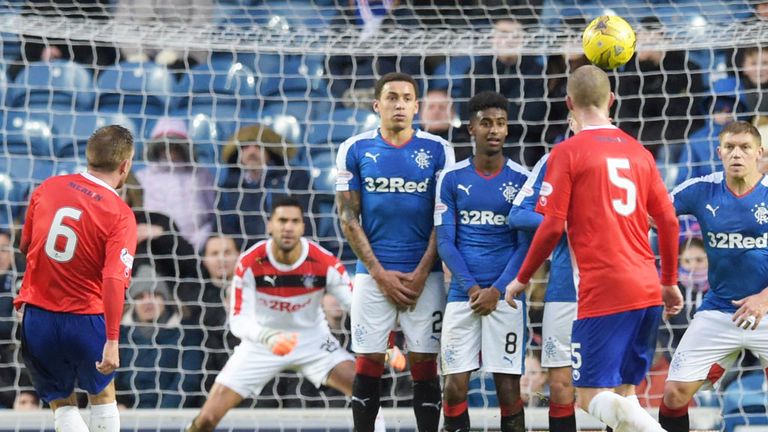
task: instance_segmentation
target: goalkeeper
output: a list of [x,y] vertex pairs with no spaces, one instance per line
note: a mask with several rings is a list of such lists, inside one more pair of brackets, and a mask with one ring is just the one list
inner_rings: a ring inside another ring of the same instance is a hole
[[[215,381],[208,398],[198,415],[187,428],[187,432],[212,431],[227,412],[249,396],[257,396],[265,384],[286,369],[297,370],[316,386],[327,385],[351,396],[354,376],[354,359],[339,343],[331,333],[322,310],[322,299],[326,290],[337,298],[342,307],[348,310],[351,300],[351,286],[350,279],[342,263],[322,247],[304,238],[303,207],[294,198],[286,198],[274,204],[268,223],[269,239],[256,244],[241,255],[238,260],[230,294],[229,320],[232,333],[242,340]],[[377,427],[383,429],[383,422],[379,421]]]

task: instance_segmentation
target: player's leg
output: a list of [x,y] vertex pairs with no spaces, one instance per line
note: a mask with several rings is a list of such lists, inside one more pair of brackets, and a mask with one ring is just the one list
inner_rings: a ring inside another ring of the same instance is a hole
[[[355,375],[355,363],[350,355],[348,360],[344,360],[336,364],[327,376],[325,380],[325,385],[333,388],[343,393],[347,396],[351,396],[352,392]],[[380,407],[375,423],[375,432],[386,432],[386,426],[383,415]]]
[[501,432],[521,432],[525,430],[524,411],[524,405],[520,395],[520,377],[523,371],[526,339],[525,304],[517,299],[517,308],[513,308],[503,300],[500,300],[494,312],[481,318],[482,326],[482,352],[483,366],[486,371],[493,373],[501,414]]
[[406,339],[413,382],[413,407],[416,417],[419,430],[423,432],[436,431],[439,424],[441,401],[441,394],[440,383],[437,371],[437,354],[440,349],[440,337],[443,320],[443,312],[445,308],[445,292],[443,286],[443,272],[433,272],[427,278],[424,289],[413,310],[400,313],[400,324]]
[[704,385],[716,383],[733,361],[741,350],[744,338],[750,331],[739,328],[732,322],[730,314],[717,311],[702,311],[697,313],[683,336],[676,350],[671,363],[662,401],[659,411],[659,421],[664,428],[671,432],[689,431],[688,406],[696,391]]
[[108,432],[120,432],[120,417],[116,402],[114,380],[111,380],[107,386],[100,392],[96,394],[89,394],[88,396],[90,407],[90,422],[89,427],[91,431]]
[[351,313],[352,349],[357,355],[355,362],[355,376],[352,388],[352,407],[355,431],[360,432],[371,432],[375,430],[376,419],[380,408],[380,394],[381,378],[385,368],[384,361],[390,332],[395,326],[397,318],[397,310],[381,292],[370,275],[358,272],[355,276]]
[[639,375],[641,380],[649,368],[656,341],[656,334],[661,311],[660,307],[649,308],[574,321],[572,335],[573,377],[577,392],[580,406],[617,432],[634,430],[653,431],[662,431],[661,427],[637,404],[614,392],[615,388],[634,379]]
[[576,302],[547,302],[544,309],[542,335],[542,367],[548,368],[550,391],[549,424],[551,430],[570,432],[576,432],[575,404],[575,389],[572,382],[571,355],[571,338],[572,324],[576,317]]
[[206,401],[198,414],[187,428],[185,432],[212,432],[229,410],[239,405],[243,398],[240,394],[223,384],[215,382]]
[[79,412],[74,392],[77,377],[74,369],[69,362],[71,353],[58,330],[63,327],[64,322],[69,323],[66,315],[43,310],[26,304],[22,321],[21,336],[21,346],[23,359],[36,391],[42,400],[49,403],[54,413],[54,428],[60,432],[88,432],[88,427]]
[[462,302],[450,302],[446,305],[442,324],[441,349],[442,372],[444,377],[443,399],[444,427],[446,432],[463,431],[468,431],[470,426],[470,418],[468,412],[467,396],[471,371],[478,369],[480,365],[479,360],[482,339],[481,335],[482,331],[480,316],[472,312],[467,301]]

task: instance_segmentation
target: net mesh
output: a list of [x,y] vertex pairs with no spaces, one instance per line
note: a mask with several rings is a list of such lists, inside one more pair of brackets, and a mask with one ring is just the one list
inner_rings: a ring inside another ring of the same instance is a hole
[[[389,1],[295,0],[276,1],[198,0],[190,2],[73,2],[4,1],[0,4],[2,151],[0,155],[0,225],[11,232],[6,245],[1,234],[0,353],[0,405],[10,408],[20,392],[31,389],[20,360],[17,319],[10,303],[25,266],[15,246],[30,189],[50,175],[82,171],[86,139],[95,128],[114,123],[129,127],[136,137],[135,179],[128,185],[127,199],[136,211],[141,230],[137,262],[150,270],[134,280],[163,295],[166,311],[141,322],[142,301],[130,294],[122,334],[122,365],[118,378],[118,400],[130,408],[198,408],[237,341],[227,332],[224,287],[233,267],[229,244],[212,244],[209,235],[221,233],[234,240],[236,252],[264,237],[266,216],[272,201],[284,193],[298,196],[307,207],[307,233],[349,264],[355,259],[342,236],[334,210],[334,153],[342,141],[379,123],[371,107],[375,79],[396,69],[415,76],[424,100],[418,121],[421,127],[450,139],[460,160],[471,152],[463,108],[471,95],[483,89],[501,90],[510,100],[510,135],[506,154],[529,167],[566,133],[565,80],[570,70],[582,64],[579,36],[587,21],[600,14],[617,14],[629,20],[638,32],[638,59],[611,74],[618,101],[612,116],[619,126],[637,136],[652,151],[669,187],[717,168],[714,144],[721,126],[732,118],[749,119],[762,127],[768,104],[763,96],[768,80],[768,27],[758,14],[760,2],[703,0],[634,2],[627,0],[464,1],[434,0]],[[765,419],[764,380],[758,360],[745,353],[717,391],[698,394],[697,405],[722,409],[726,429],[745,422],[753,425]],[[348,403],[343,394],[324,388],[318,391],[301,376],[285,371],[243,406],[269,408],[344,408]],[[640,392],[643,405],[658,407],[671,353],[692,316],[691,307],[678,320],[662,326],[657,360]],[[407,407],[411,404],[410,374],[387,370],[383,392],[384,406]],[[539,272],[530,303],[532,353],[538,349],[546,272]],[[487,409],[497,404],[490,378],[480,372],[473,377],[469,404]],[[326,309],[335,335],[349,347],[349,318],[329,301]],[[530,406],[547,406],[547,389],[537,379],[535,357],[529,366]],[[251,161],[240,143],[261,141],[267,150]],[[690,307],[700,300],[701,291],[692,283],[685,292]],[[719,427],[717,418],[701,428]]]

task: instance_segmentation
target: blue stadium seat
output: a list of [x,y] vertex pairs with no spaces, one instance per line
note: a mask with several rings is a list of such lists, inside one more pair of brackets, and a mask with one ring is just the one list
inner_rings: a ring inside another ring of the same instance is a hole
[[12,107],[59,109],[63,111],[68,111],[73,109],[82,110],[90,109],[93,105],[95,95],[93,89],[91,74],[81,65],[68,61],[52,61],[50,62],[36,62],[29,65],[18,74],[8,94],[7,104]]
[[126,62],[103,70],[98,77],[97,86],[99,92],[97,104],[97,110],[101,112],[118,112],[135,115],[140,114],[157,117],[168,113],[178,104],[175,96],[179,91],[174,77],[167,68],[151,63],[136,63]]
[[252,70],[241,63],[226,63],[219,62],[208,64],[202,64],[195,67],[183,77],[179,85],[179,92],[191,95],[183,97],[181,106],[200,104],[213,105],[231,105],[238,106],[244,103],[250,104],[255,96],[256,80]]
[[22,186],[14,182],[8,174],[4,173],[0,173],[0,230],[9,230],[13,228],[15,220],[19,220],[20,210],[26,201],[27,190]]
[[141,136],[136,135],[136,127],[134,121],[125,115],[118,113],[77,113],[75,114],[53,114],[52,119],[55,131],[55,156],[64,158],[73,157],[78,157],[84,160],[87,141],[93,132],[100,127],[115,124],[126,127],[134,135],[134,144],[137,158],[142,154]]
[[189,120],[188,129],[189,137],[193,144],[193,150],[198,163],[211,167],[220,165],[221,157],[222,143],[225,139],[220,127],[209,117],[204,114],[197,114]]
[[8,153],[24,155],[50,157],[55,155],[54,138],[55,133],[48,117],[46,116],[36,116],[26,111],[15,110],[7,112],[4,119],[4,148]]
[[257,57],[255,67],[256,74],[259,78],[257,94],[262,97],[283,95],[287,92],[296,93],[305,92],[313,87],[313,77],[309,75],[311,71],[316,77],[318,62],[310,58],[308,65],[302,56],[293,55],[262,54]]
[[729,385],[723,394],[723,412],[725,431],[731,432],[741,425],[768,425],[768,417],[767,413],[768,399],[765,377],[763,371],[757,371],[743,376]]
[[379,123],[379,118],[377,114],[372,111],[351,109],[335,109],[331,114],[330,119],[319,120],[310,125],[307,136],[307,142],[312,145],[335,144],[339,144],[348,138],[362,132],[376,128]]

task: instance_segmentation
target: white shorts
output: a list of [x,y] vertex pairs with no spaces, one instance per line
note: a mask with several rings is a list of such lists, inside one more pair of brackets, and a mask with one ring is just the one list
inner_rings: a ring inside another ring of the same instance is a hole
[[[768,366],[768,321],[761,322],[756,330],[747,330],[736,326],[732,319],[733,314],[712,310],[707,310],[696,313],[674,354],[669,370],[667,381],[692,382],[710,379],[709,385],[714,385],[717,380],[738,358],[742,349],[747,349],[760,359],[764,367]],[[713,367],[721,372],[713,378],[709,376]]]
[[446,296],[442,272],[433,272],[428,276],[424,289],[413,310],[399,311],[379,290],[374,280],[369,274],[359,273],[355,275],[353,287],[351,311],[352,341],[352,350],[358,354],[384,353],[388,347],[390,332],[396,328],[398,322],[404,334],[407,351],[421,353],[439,353],[440,335]]
[[291,353],[285,356],[274,355],[264,344],[243,340],[239,345],[235,347],[234,352],[215,381],[231,389],[244,398],[259,395],[264,385],[284,370],[293,370],[301,374],[317,387],[323,385],[331,371],[341,362],[354,360],[353,356],[339,345],[337,340],[326,327],[310,332],[306,332],[298,334],[298,343]]
[[545,368],[555,368],[571,366],[572,362],[571,355],[571,340],[572,324],[577,315],[577,302],[545,302],[542,324],[542,352],[541,365]]
[[519,307],[515,310],[503,300],[499,300],[496,311],[486,316],[477,315],[471,309],[468,302],[449,302],[446,307],[442,338],[441,367],[443,375],[453,374],[477,370],[480,366],[480,355],[482,351],[482,364],[485,372],[521,375],[523,370],[525,350],[525,309],[522,302],[516,301]]

